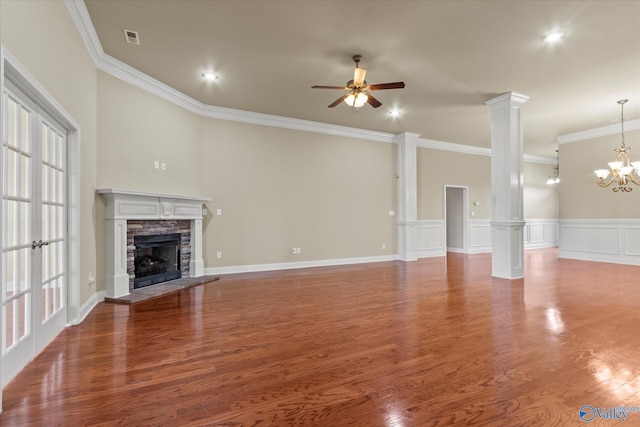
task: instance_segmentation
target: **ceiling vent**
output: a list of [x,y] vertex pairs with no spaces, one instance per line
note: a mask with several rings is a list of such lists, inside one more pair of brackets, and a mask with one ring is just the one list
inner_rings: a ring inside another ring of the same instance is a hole
[[138,45],[140,44],[139,36],[137,32],[125,29],[124,32],[127,43]]

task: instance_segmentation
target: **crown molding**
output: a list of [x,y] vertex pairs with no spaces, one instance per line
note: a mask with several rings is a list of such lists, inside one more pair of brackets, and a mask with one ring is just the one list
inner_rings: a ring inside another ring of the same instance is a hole
[[417,147],[434,149],[438,150],[458,152],[460,153],[478,155],[487,156],[491,156],[491,149],[482,147],[472,146],[460,144],[457,144],[441,141],[420,138],[418,142]]
[[[556,137],[556,141],[560,144],[563,144],[591,139],[599,137],[617,134],[621,132],[621,127],[619,123],[596,128],[563,135]],[[625,121],[625,131],[631,131],[640,129],[640,119],[634,119],[636,120]]]
[[540,156],[528,155],[525,154],[522,159],[527,162],[534,163],[538,163],[542,164],[553,165],[555,166],[557,164],[557,160],[556,158],[552,158]]
[[85,4],[83,0],[64,0],[65,5],[91,57],[97,67],[99,58],[104,54],[104,52],[96,32]]
[[393,143],[393,134],[350,127],[287,117],[239,110],[209,105],[204,105],[200,113],[204,117],[227,120],[274,127],[340,136],[350,137],[374,141],[389,143]]
[[[490,157],[492,154],[489,148],[465,145],[452,143],[441,141],[425,139],[419,139],[417,147],[434,149],[438,150],[456,152],[466,154],[486,156]],[[530,155],[525,154],[522,159],[526,162],[554,165],[556,164],[556,159],[554,158]]]
[[[98,69],[119,79],[190,111],[203,117],[247,123],[310,132],[389,143],[395,143],[394,134],[319,122],[240,110],[204,104],[118,60],[105,53],[100,42],[85,4],[83,0],[64,0],[65,4],[80,35],[90,55]],[[424,139],[418,139],[417,145],[421,147],[478,155],[491,156],[491,149],[447,142]],[[524,155],[524,161],[555,164],[556,159]],[[519,100],[527,97],[510,92],[499,97],[515,97]]]

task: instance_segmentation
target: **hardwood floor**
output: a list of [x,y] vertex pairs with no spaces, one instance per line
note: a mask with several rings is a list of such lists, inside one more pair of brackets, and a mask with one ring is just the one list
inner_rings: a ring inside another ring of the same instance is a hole
[[[584,425],[578,413],[583,404],[601,408],[640,406],[640,267],[557,259],[556,249],[526,251],[526,280],[510,281],[490,278],[490,255],[449,254],[446,258],[423,259],[412,263],[395,262],[222,276],[220,281],[194,287],[180,293],[133,306],[100,303],[80,326],[68,328],[5,388],[0,426],[116,426],[421,426],[462,425],[511,426]],[[594,419],[593,425],[640,425],[640,412],[628,414],[626,421]]]

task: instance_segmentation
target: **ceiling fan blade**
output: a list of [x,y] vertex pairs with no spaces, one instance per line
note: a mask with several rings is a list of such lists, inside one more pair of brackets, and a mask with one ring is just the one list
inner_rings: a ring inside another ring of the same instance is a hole
[[377,108],[381,106],[383,104],[371,95],[372,94],[367,93],[368,98],[366,102],[374,108]]
[[362,86],[364,82],[366,73],[366,69],[365,69],[357,67],[354,69],[354,73],[353,84],[358,87]]
[[349,89],[349,88],[342,86],[327,86],[319,85],[315,85],[311,87],[313,88],[328,89],[350,90]]
[[375,84],[371,85],[366,89],[371,90],[376,90],[393,89],[397,89],[406,87],[404,82],[392,82],[394,83]]
[[347,93],[339,98],[327,107],[332,108],[340,104],[349,94]]

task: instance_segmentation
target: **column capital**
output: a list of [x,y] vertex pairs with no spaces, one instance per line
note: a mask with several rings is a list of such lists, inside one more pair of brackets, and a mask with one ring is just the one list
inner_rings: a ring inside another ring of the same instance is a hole
[[484,103],[491,107],[496,104],[508,102],[513,102],[521,104],[525,103],[529,98],[528,96],[514,92],[508,92],[497,97],[488,100]]
[[394,143],[398,143],[403,142],[409,140],[417,140],[420,136],[420,134],[408,132],[404,132],[393,135],[392,139]]

